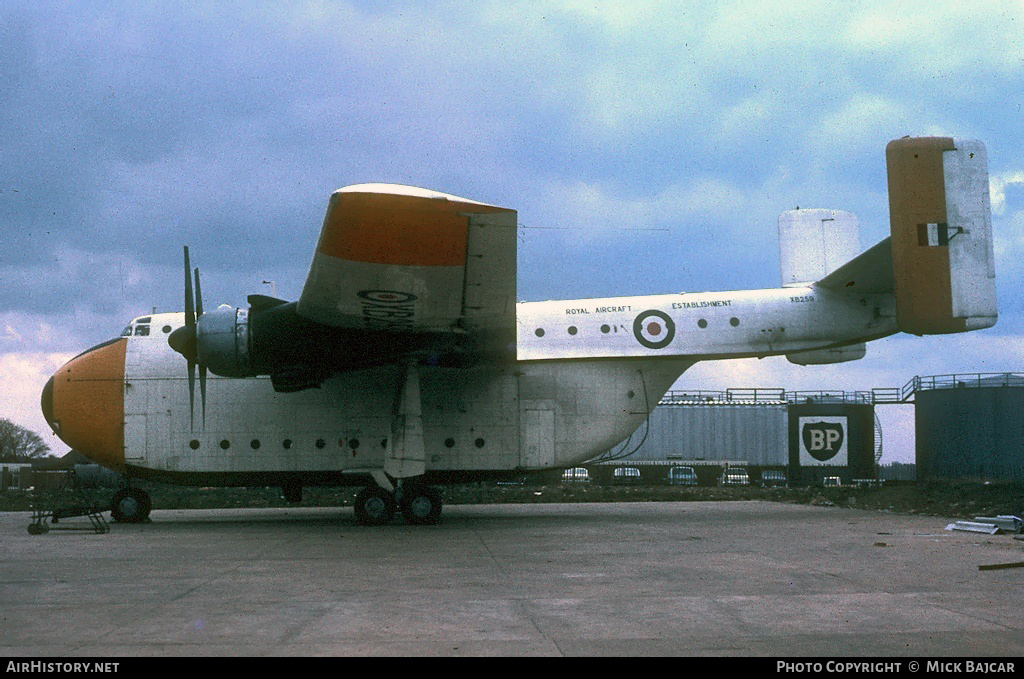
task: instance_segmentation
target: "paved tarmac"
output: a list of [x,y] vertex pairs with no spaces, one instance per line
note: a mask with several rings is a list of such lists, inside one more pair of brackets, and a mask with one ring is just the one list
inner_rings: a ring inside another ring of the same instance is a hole
[[[979,571],[977,565],[1023,561],[1022,544],[1009,536],[946,532],[947,519],[765,502],[646,503],[449,506],[439,526],[357,526],[351,509],[155,510],[150,525],[112,525],[110,534],[63,530],[33,537],[27,533],[28,513],[0,513],[0,656],[108,656],[517,655],[566,656],[625,655],[842,657],[846,656],[1024,656],[1024,568]],[[59,524],[84,526],[82,518]]]

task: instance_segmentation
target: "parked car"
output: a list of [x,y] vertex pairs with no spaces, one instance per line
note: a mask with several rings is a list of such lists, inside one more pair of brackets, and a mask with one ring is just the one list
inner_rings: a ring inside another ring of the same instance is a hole
[[693,467],[677,466],[669,469],[668,476],[668,483],[671,485],[698,485],[698,479]]
[[641,481],[640,469],[633,467],[620,467],[613,470],[612,480],[612,484],[617,485],[639,485]]
[[761,487],[785,487],[788,485],[788,481],[786,472],[782,470],[763,470],[761,474],[760,483]]
[[588,469],[581,467],[567,469],[563,472],[562,479],[562,483],[589,483],[591,480]]
[[737,486],[750,485],[750,479],[748,473],[744,468],[736,467],[729,467],[724,469],[719,479],[719,486]]
[[841,477],[837,476],[828,476],[823,478],[823,487],[839,487],[842,485],[841,481]]

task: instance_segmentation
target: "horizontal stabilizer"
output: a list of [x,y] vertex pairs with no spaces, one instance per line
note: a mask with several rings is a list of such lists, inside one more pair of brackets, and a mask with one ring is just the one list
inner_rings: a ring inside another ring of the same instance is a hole
[[891,238],[887,238],[851,260],[815,283],[816,286],[832,290],[871,294],[882,294],[894,291]]

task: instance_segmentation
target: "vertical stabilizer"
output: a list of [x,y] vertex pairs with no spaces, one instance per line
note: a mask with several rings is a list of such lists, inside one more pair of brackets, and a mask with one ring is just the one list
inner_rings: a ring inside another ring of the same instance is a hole
[[822,278],[853,258],[859,253],[859,226],[857,218],[853,213],[839,210],[821,209],[796,209],[783,212],[778,220],[781,280],[783,287],[805,285]]
[[886,150],[897,321],[902,331],[918,335],[952,333],[988,327],[995,324],[997,316],[987,157],[984,145],[976,140],[956,140],[944,137],[920,138],[906,137],[889,143]]

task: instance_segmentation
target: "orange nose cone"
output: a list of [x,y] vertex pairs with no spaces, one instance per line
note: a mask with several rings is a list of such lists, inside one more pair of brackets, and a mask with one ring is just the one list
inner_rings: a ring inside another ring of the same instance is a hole
[[44,394],[44,411],[48,400],[48,420],[65,443],[102,465],[119,470],[124,469],[124,387],[126,339],[118,339],[85,352],[64,365],[53,377],[52,392],[47,398]]

